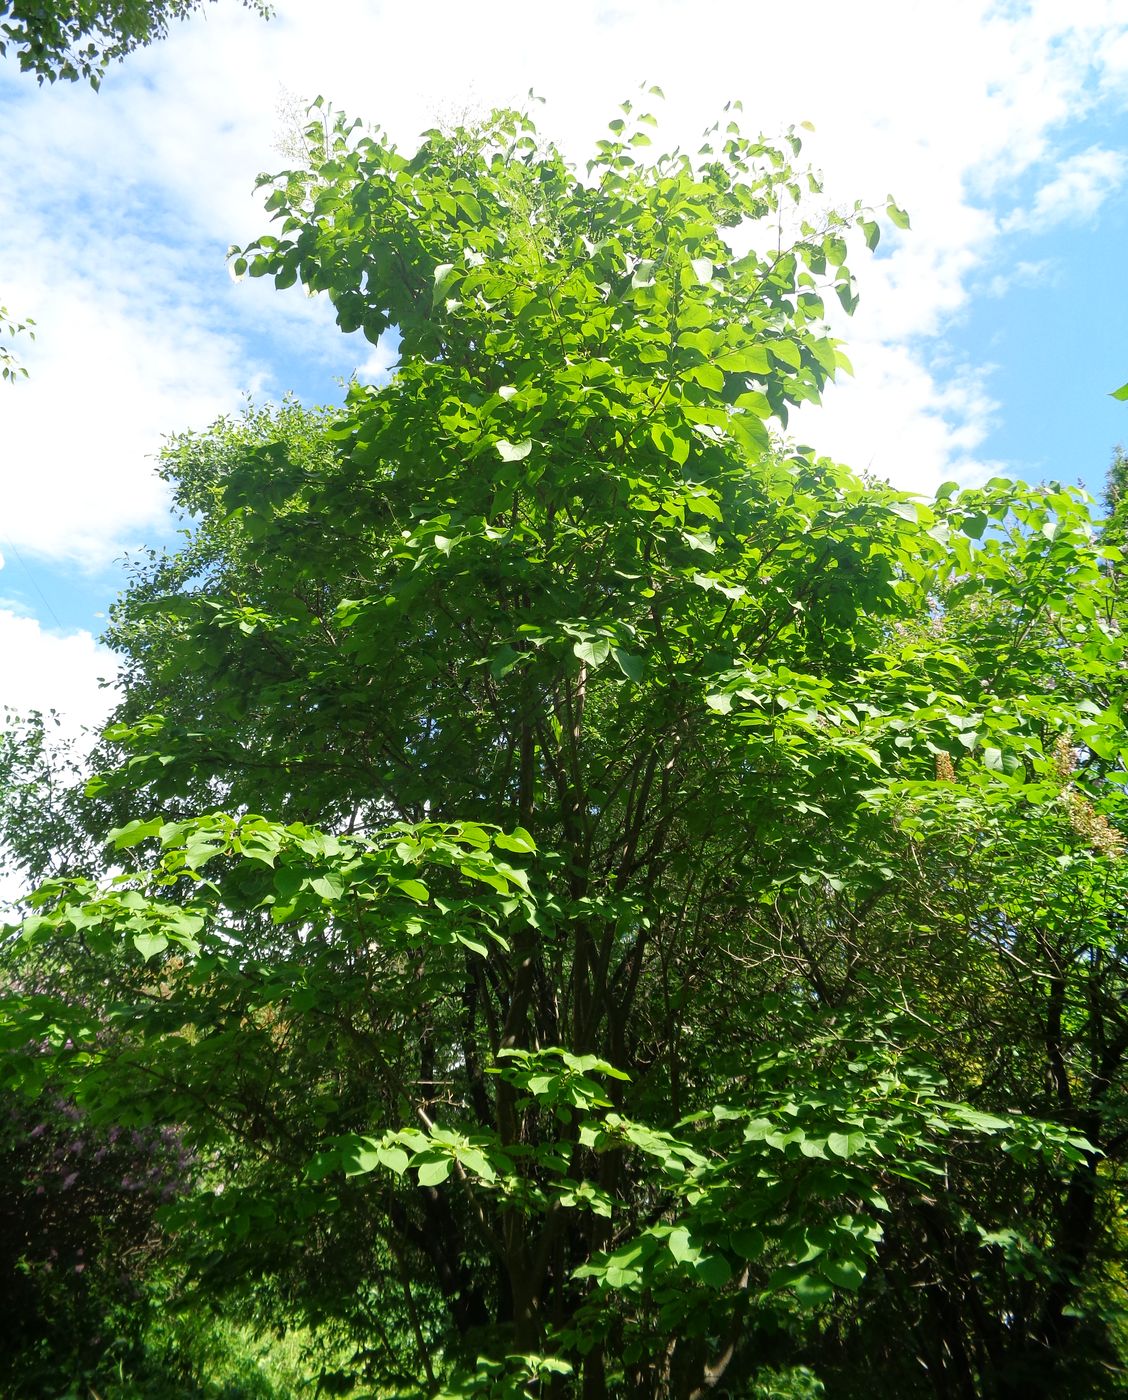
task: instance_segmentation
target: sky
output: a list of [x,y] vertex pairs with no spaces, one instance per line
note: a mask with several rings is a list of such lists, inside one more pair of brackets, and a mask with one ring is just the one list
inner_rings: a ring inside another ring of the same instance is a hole
[[338,403],[350,374],[370,379],[388,370],[389,351],[336,331],[327,302],[229,274],[226,251],[269,229],[254,177],[287,165],[278,145],[304,105],[319,94],[410,148],[422,129],[537,94],[537,124],[580,165],[624,99],[637,99],[640,85],[661,84],[659,141],[688,147],[731,98],[743,102],[745,130],[772,135],[811,121],[803,155],[824,173],[827,204],[883,203],[890,193],[911,215],[910,231],[887,229],[876,255],[853,255],[861,302],[852,322],[836,323],[856,371],[790,428],[818,451],[926,495],[947,479],[970,485],[994,475],[1082,482],[1097,494],[1114,445],[1128,434],[1128,406],[1109,397],[1128,377],[1128,0],[951,0],[943,6],[876,0],[850,5],[811,0],[787,13],[764,0],[466,1],[279,0],[268,24],[230,0],[220,0],[108,74],[99,93],[78,85],[41,86],[0,59],[0,305],[36,321],[36,341],[17,345],[30,377],[0,390],[0,707],[58,709],[70,735],[97,727],[113,702],[114,657],[98,641],[131,551],[175,545],[177,528],[153,463],[163,438],[292,392],[308,403]]

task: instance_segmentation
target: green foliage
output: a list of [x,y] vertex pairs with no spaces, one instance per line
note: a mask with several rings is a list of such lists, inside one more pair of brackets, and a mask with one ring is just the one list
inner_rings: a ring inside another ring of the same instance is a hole
[[387,386],[352,385],[343,413],[308,413],[292,402],[172,440],[162,467],[190,524],[179,552],[141,560],[111,623],[126,689],[87,796],[89,824],[113,828],[108,856],[41,884],[18,946],[53,972],[41,987],[12,987],[0,1020],[11,1081],[64,1086],[96,1124],[176,1124],[213,1175],[163,1217],[192,1297],[347,1337],[357,1349],[343,1376],[380,1394],[531,1395],[853,1394],[880,1379],[903,1395],[1062,1393],[1063,1377],[1112,1374],[1116,1321],[1091,1301],[1112,1291],[1125,1127],[1123,611],[1115,524],[1102,536],[1080,491],[996,481],[924,502],[827,461],[783,437],[790,408],[817,397],[846,359],[823,325],[826,293],[853,309],[850,243],[877,245],[881,224],[867,209],[813,214],[818,182],[793,166],[800,144],[747,140],[730,112],[696,156],[645,157],[653,118],[626,103],[582,176],[518,113],[500,112],[479,128],[427,133],[413,156],[317,107],[308,166],[267,181],[277,232],[233,253],[234,271],[328,294],[343,331],[400,335],[399,367]]

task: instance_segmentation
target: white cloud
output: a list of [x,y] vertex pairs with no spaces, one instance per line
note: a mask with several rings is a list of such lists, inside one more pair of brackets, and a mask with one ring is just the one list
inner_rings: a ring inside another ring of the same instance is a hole
[[34,353],[27,356],[31,376],[5,400],[0,497],[2,532],[22,551],[45,558],[62,557],[93,569],[106,565],[127,546],[157,532],[167,513],[167,499],[150,463],[164,432],[207,421],[236,403],[241,367],[232,340],[202,323],[187,306],[165,306],[155,311],[124,294],[65,276],[52,285],[23,281],[17,292],[35,310],[39,334]]
[[[105,721],[115,701],[116,661],[110,652],[99,645],[88,631],[80,630],[67,633],[44,630],[38,621],[7,607],[0,607],[0,656],[4,657],[0,674],[0,714],[5,707],[20,713],[57,711],[61,721],[59,736],[83,744]],[[110,683],[106,688],[100,684],[103,678]]]
[[1093,146],[1087,150],[1061,162],[1054,177],[1040,186],[1029,210],[1016,210],[1005,222],[1006,231],[1026,230],[1044,232],[1062,223],[1091,221],[1108,196],[1122,184],[1128,163],[1123,153]]
[[399,337],[393,333],[385,332],[363,363],[357,366],[357,374],[362,383],[373,384],[384,384],[391,376],[392,371],[399,361]]
[[1020,260],[1005,272],[992,275],[986,285],[987,294],[997,299],[1003,297],[1014,287],[1029,287],[1049,282],[1054,277],[1057,270],[1056,265],[1052,259],[1029,260]]
[[[931,495],[943,480],[954,479],[970,486],[1001,470],[1001,463],[977,459],[976,452],[992,427],[999,407],[987,390],[991,367],[949,366],[942,378],[907,347],[868,341],[850,349],[857,378],[830,387],[821,410],[802,412],[794,421],[793,436],[814,439],[816,446],[857,469],[892,481],[898,488]],[[880,434],[873,431],[877,421],[881,424]]]

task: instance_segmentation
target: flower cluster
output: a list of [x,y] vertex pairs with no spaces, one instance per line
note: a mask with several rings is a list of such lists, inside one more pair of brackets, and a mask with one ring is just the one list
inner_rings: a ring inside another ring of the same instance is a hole
[[935,781],[940,782],[954,783],[956,779],[955,769],[951,756],[946,752],[938,752],[935,757]]
[[1111,858],[1117,858],[1124,854],[1127,845],[1124,834],[1095,809],[1087,797],[1071,780],[1077,766],[1077,753],[1069,733],[1059,735],[1053,747],[1053,761],[1056,774],[1064,786],[1061,793],[1061,799],[1069,823],[1073,830],[1097,852]]

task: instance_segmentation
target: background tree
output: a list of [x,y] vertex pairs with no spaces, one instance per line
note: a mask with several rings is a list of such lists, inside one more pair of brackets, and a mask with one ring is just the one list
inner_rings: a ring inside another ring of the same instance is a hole
[[58,716],[33,712],[25,716],[4,707],[0,732],[0,877],[9,890],[32,885],[46,878],[65,876],[98,868],[101,847],[98,836],[86,829],[89,819],[82,791],[87,768],[73,741],[60,739]]
[[[110,64],[165,36],[172,21],[187,18],[201,8],[205,0],[0,0],[0,57],[13,50],[22,71],[35,74],[39,81],[86,80],[96,89]],[[241,0],[244,5],[268,17],[272,8],[262,0]]]

